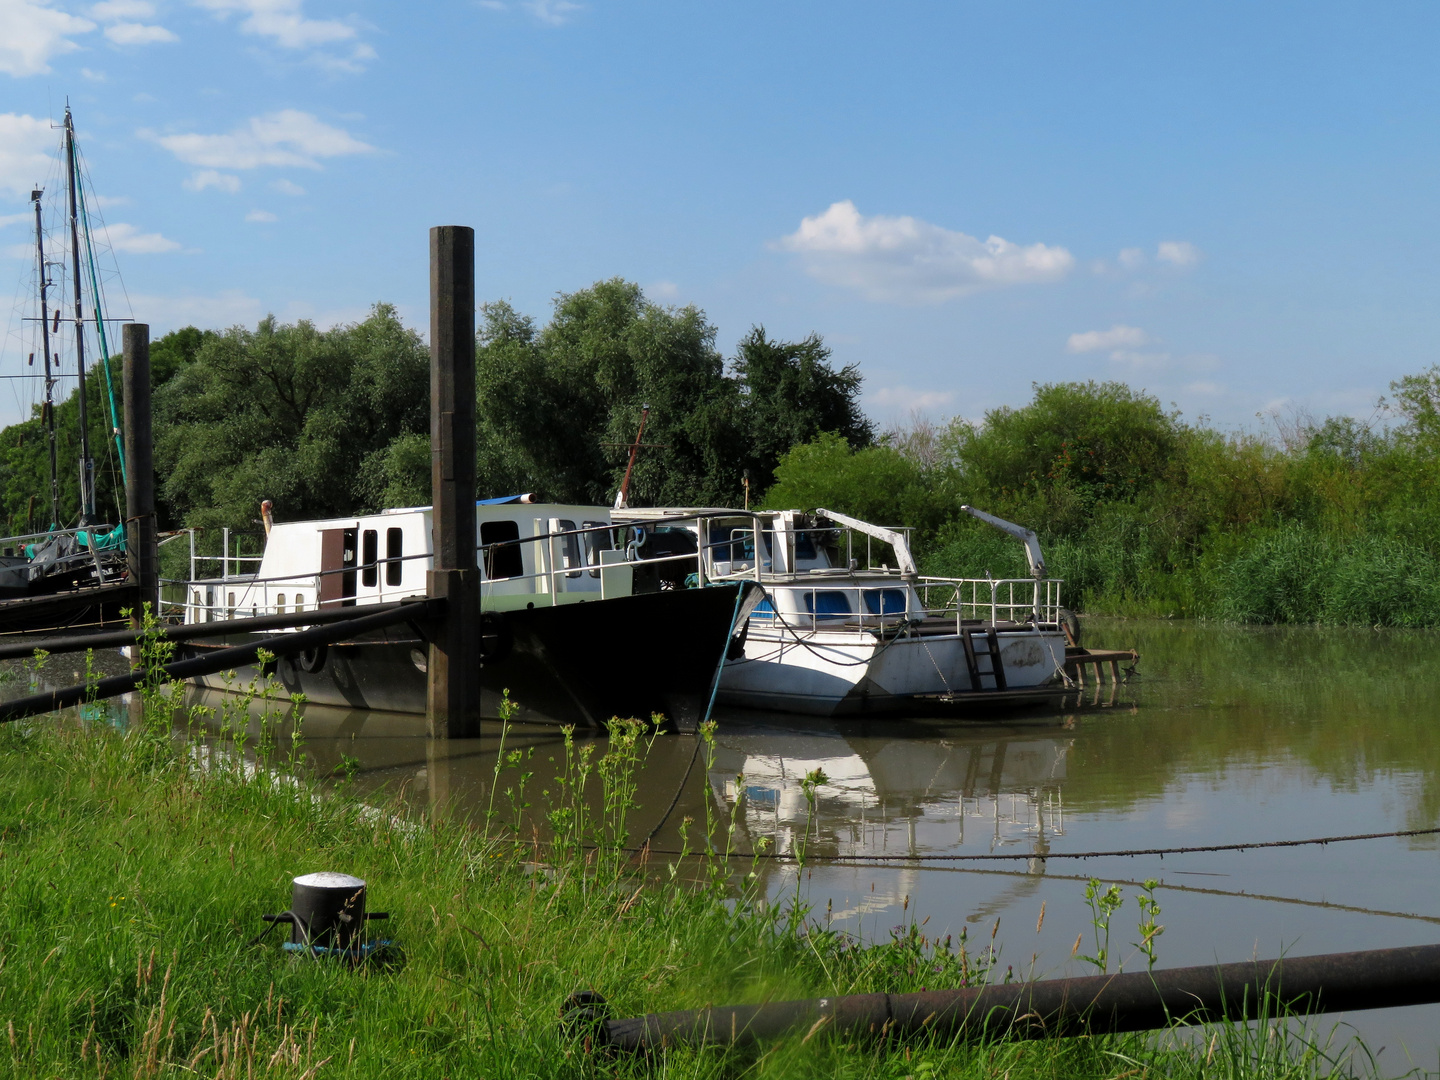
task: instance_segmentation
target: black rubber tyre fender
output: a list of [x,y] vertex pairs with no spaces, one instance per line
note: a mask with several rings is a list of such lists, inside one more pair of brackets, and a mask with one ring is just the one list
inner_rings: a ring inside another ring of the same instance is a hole
[[328,647],[322,644],[313,648],[300,651],[295,657],[295,664],[300,670],[310,673],[317,673],[324,669],[328,656]]

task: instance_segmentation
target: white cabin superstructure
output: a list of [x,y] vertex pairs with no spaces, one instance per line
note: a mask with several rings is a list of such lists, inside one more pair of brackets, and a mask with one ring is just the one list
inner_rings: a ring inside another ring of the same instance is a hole
[[[431,508],[416,506],[345,518],[274,523],[254,572],[202,578],[192,573],[183,603],[185,622],[208,622],[252,616],[298,613],[318,608],[383,603],[425,595],[427,573],[433,565]],[[500,611],[630,595],[633,583],[631,566],[625,564],[625,551],[617,551],[608,507],[506,502],[475,507],[483,610]]]

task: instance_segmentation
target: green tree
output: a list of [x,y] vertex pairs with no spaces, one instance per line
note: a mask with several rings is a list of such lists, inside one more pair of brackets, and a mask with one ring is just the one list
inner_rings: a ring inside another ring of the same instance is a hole
[[[34,406],[30,418],[0,431],[0,506],[11,534],[45,529],[49,523],[49,452],[40,403]],[[91,454],[96,463],[96,515],[111,524],[124,518],[124,490],[114,442],[104,372],[98,363],[91,364],[86,381],[88,432]],[[57,466],[63,524],[72,526],[79,518],[79,391],[73,391],[55,407]],[[212,332],[188,327],[165,335],[150,344],[152,391],[164,385],[190,361],[204,342],[217,336]],[[120,395],[123,359],[118,355],[109,358],[110,376],[115,387],[117,412],[124,408]],[[164,503],[159,507],[162,526],[169,524]]]
[[920,466],[890,446],[876,445],[855,449],[838,432],[823,432],[813,440],[796,446],[782,455],[775,471],[776,482],[765,495],[764,506],[773,509],[812,509],[823,507],[856,516],[880,525],[915,527],[924,535],[942,524],[953,511],[953,494],[945,483],[933,483]]
[[836,370],[829,364],[831,353],[817,333],[794,343],[770,340],[763,326],[755,326],[739,343],[733,369],[740,382],[744,406],[744,429],[753,483],[767,488],[782,456],[798,445],[815,439],[823,432],[834,432],[852,448],[868,447],[874,440],[873,426],[860,409],[858,399],[862,378],[855,364]]
[[370,504],[389,484],[373,475],[395,440],[428,431],[428,353],[420,337],[403,326],[393,308],[380,303],[363,322],[322,331],[305,321],[285,325],[268,316],[253,331],[236,327],[203,343],[191,361],[157,395],[157,465],[164,476],[164,496],[188,525],[246,527],[256,520],[261,499],[274,499],[277,516],[290,519],[349,515]]

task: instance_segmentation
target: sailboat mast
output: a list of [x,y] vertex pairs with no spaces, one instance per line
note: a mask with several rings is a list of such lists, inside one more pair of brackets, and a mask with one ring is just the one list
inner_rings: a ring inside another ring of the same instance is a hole
[[72,116],[67,103],[64,120],[71,242],[75,296],[75,336],[77,367],[79,378],[80,480],[80,526],[94,525],[95,505],[94,482],[94,463],[90,453],[88,434],[88,419],[83,327],[84,321],[81,291],[79,229],[78,224],[76,159]]
[[31,191],[35,214],[37,256],[39,277],[40,322],[44,363],[45,397],[42,418],[48,444],[50,473],[51,503],[50,524],[53,528],[60,523],[57,448],[53,395],[54,378],[52,372],[49,318],[47,294],[48,287],[47,266],[45,258],[41,203],[43,188]]

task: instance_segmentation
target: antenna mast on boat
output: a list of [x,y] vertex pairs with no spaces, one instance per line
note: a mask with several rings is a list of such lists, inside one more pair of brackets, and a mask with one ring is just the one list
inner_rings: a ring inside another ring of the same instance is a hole
[[64,119],[69,216],[75,296],[75,339],[77,366],[79,378],[80,498],[80,526],[93,526],[95,519],[94,462],[90,452],[88,433],[88,418],[84,353],[84,318],[81,290],[79,230],[77,203],[77,175],[73,120],[67,101]]
[[50,475],[50,527],[57,527],[60,521],[57,452],[53,395],[54,379],[52,372],[49,319],[47,297],[48,281],[44,247],[41,201],[44,189],[34,189],[31,195],[35,213],[37,256],[39,277],[40,324],[44,365],[45,393],[42,420],[48,443]]

